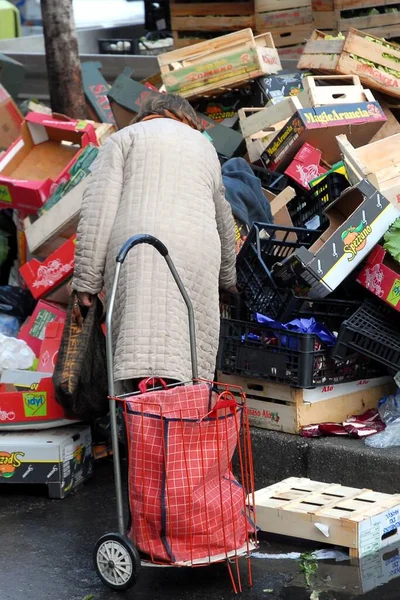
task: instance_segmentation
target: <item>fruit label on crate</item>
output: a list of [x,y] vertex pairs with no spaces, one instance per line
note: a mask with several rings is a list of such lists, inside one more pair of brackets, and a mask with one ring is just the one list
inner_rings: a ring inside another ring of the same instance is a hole
[[352,127],[359,126],[365,128],[359,130],[359,134],[364,138],[366,143],[370,140],[374,133],[379,128],[378,124],[387,121],[386,117],[378,102],[373,102],[361,102],[349,104],[304,108],[297,111],[263,152],[261,159],[265,167],[273,170],[284,161],[292,160],[298,149],[307,141],[315,136],[314,129],[325,129],[324,134],[320,134],[318,138],[318,147],[324,155],[331,156],[332,146],[336,144],[336,136],[344,132],[351,137]]
[[236,52],[219,57],[215,60],[185,67],[172,71],[163,77],[164,84],[169,93],[183,93],[212,84],[222,83],[229,79],[243,75],[244,80],[248,75],[260,70],[259,60],[257,52],[255,48],[249,48],[244,51]]
[[[319,248],[314,252],[301,247],[295,251],[275,274],[278,279],[287,283],[295,278],[298,286],[304,290],[311,291],[314,296],[323,297],[335,289],[347,276],[369,253],[399,215],[399,211],[367,180],[363,180],[356,186],[362,195],[360,199],[358,208],[329,236],[329,230],[322,235],[318,243]],[[341,213],[339,205],[345,205],[356,200],[353,194],[356,188],[352,188],[335,203],[335,214]],[[329,208],[327,214],[329,216]]]

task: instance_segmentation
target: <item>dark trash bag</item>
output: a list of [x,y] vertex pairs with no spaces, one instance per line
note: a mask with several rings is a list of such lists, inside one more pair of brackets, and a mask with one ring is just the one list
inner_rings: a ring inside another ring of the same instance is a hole
[[6,285],[4,286],[0,286],[0,313],[6,314],[18,318],[22,323],[29,316],[31,315],[34,309],[36,302],[29,291],[19,287]]
[[63,407],[69,416],[91,421],[108,413],[108,394],[105,337],[101,327],[101,318],[103,314],[103,306],[97,295],[93,299],[92,305],[88,308],[74,306],[77,297],[72,296],[69,307],[60,347],[53,377],[56,401]]

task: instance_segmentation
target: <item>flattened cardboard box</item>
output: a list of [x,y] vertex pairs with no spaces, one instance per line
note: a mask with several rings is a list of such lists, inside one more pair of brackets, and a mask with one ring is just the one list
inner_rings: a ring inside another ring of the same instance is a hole
[[386,122],[386,116],[377,101],[328,106],[324,106],[300,109],[294,114],[261,155],[261,159],[265,167],[272,170],[284,171],[302,145],[307,142],[322,151],[324,160],[329,164],[333,164],[341,159],[340,151],[335,137],[344,132],[353,145],[357,147],[366,144]]
[[326,296],[337,288],[340,284],[360,263],[369,253],[391,225],[400,215],[399,209],[390,203],[369,181],[363,180],[354,188],[349,188],[333,203],[328,208],[326,212],[331,225],[309,249],[300,247],[282,263],[275,265],[273,269],[275,277],[286,286],[295,286],[298,293],[317,298]]
[[0,483],[14,484],[19,483],[47,484],[50,498],[63,498],[91,476],[93,469],[90,427],[84,426],[76,426],[42,431],[20,432],[13,433],[9,432],[0,432]]
[[[116,80],[108,94],[109,101],[117,124],[120,129],[129,125],[134,117],[139,111],[141,103],[152,91],[147,87],[131,78],[132,70],[127,67]],[[218,154],[229,158],[243,154],[245,150],[244,139],[240,133],[217,123],[211,119],[200,113],[197,113],[201,124],[210,138]]]
[[112,112],[107,94],[111,86],[107,82],[102,75],[100,70],[102,66],[100,62],[86,62],[82,64],[82,75],[85,95],[90,108],[96,118],[101,122],[116,125],[115,119]]

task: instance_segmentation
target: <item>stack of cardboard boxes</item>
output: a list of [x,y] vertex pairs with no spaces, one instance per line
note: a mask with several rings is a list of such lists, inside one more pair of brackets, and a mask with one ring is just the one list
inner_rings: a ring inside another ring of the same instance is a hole
[[[0,465],[0,477],[3,482],[46,483],[51,497],[63,497],[90,474],[92,469],[91,431],[89,427],[75,425],[55,399],[52,378],[64,326],[69,295],[68,285],[73,273],[77,225],[83,193],[90,168],[98,153],[99,146],[114,130],[113,125],[102,125],[88,121],[79,121],[43,112],[31,112],[23,119],[15,104],[2,88],[4,101],[0,106],[0,122],[9,124],[4,153],[0,159],[0,209],[13,209],[19,239],[18,258],[19,284],[29,289],[37,305],[19,331],[18,338],[24,340],[38,359],[30,371],[8,369],[2,370],[0,382],[1,431],[0,438],[0,452],[8,455],[6,467]],[[56,447],[54,457],[45,453],[46,443]],[[40,465],[46,463],[44,471]]]

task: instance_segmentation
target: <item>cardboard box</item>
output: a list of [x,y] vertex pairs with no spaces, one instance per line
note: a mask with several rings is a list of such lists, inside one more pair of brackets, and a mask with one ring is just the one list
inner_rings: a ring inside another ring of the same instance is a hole
[[50,498],[63,498],[70,493],[91,476],[93,470],[90,427],[86,426],[74,426],[44,431],[17,432],[19,433],[5,432],[0,433],[0,483],[9,484],[47,484]]
[[357,281],[372,293],[379,297],[393,308],[400,312],[400,264],[393,259],[380,245],[377,245],[368,256],[361,271],[358,276]]
[[42,262],[33,259],[26,263],[20,268],[20,272],[27,286],[35,299],[46,298],[55,302],[67,305],[69,297],[68,289],[66,285],[72,277],[74,268],[74,261],[76,242],[76,236],[73,236]]
[[5,88],[0,83],[0,152],[8,149],[20,136],[21,126],[23,122],[23,118],[18,108]]
[[109,100],[107,94],[111,86],[107,82],[102,75],[100,70],[102,66],[100,62],[84,62],[82,65],[82,73],[84,92],[91,111],[93,113],[93,117],[103,123],[109,123],[116,125],[115,119],[111,109]]
[[327,171],[320,164],[322,155],[321,151],[306,143],[301,148],[290,165],[285,171],[285,174],[292,178],[299,185],[308,191],[310,187],[309,183]]
[[36,220],[32,215],[25,218],[24,223],[26,240],[31,254],[45,258],[66,242],[69,238],[75,234],[78,225],[83,195],[88,183],[88,178],[82,181],[68,193],[60,199],[58,203]]
[[3,370],[0,380],[0,400],[2,428],[19,429],[47,426],[53,427],[58,425],[72,422],[66,415],[64,409],[56,402],[51,373],[20,370]]
[[227,93],[217,98],[199,100],[199,102],[193,104],[196,110],[200,112],[216,123],[223,125],[230,128],[235,128],[238,124],[239,118],[238,111],[242,108],[248,105],[250,96],[250,88],[243,88],[234,92]]
[[363,145],[369,141],[386,121],[386,116],[377,101],[351,104],[329,105],[299,109],[289,120],[264,151],[261,157],[264,166],[269,169],[283,171],[289,164],[301,146],[307,142],[322,151],[324,160],[331,165],[341,159],[340,151],[335,138],[344,132],[355,146]]
[[22,327],[17,338],[24,340],[33,351],[37,357],[39,356],[42,343],[45,337],[45,333],[47,324],[55,321],[65,323],[66,311],[60,306],[40,300],[37,305],[33,313],[27,322]]
[[[118,126],[120,129],[129,125],[139,111],[142,100],[153,92],[146,86],[132,79],[132,69],[126,68],[116,80],[108,94],[109,101]],[[242,155],[245,148],[244,139],[240,133],[217,123],[211,119],[200,113],[197,113],[201,124],[210,138],[218,154],[228,158]]]
[[46,325],[45,338],[42,343],[39,358],[38,371],[45,373],[53,373],[55,367],[64,328],[64,323],[60,322],[53,322]]
[[296,286],[297,293],[317,297],[324,297],[337,288],[340,284],[370,252],[390,226],[400,216],[399,209],[392,204],[365,179],[356,186],[345,191],[335,202],[329,206],[326,212],[331,225],[309,249],[302,247],[298,248],[284,262],[274,265],[273,270],[275,277],[285,286]]
[[0,207],[21,209],[28,213],[34,213],[41,207],[53,191],[55,185],[65,177],[71,167],[81,154],[83,149],[91,143],[98,146],[94,127],[86,121],[60,121],[39,113],[30,113],[26,118],[21,130],[21,137],[13,144],[0,161]]
[[263,76],[259,78],[252,84],[253,96],[251,105],[255,107],[264,107],[269,101],[290,96],[296,96],[299,92],[303,90],[302,81],[303,78],[309,74],[302,71],[294,71],[284,70],[275,75]]

